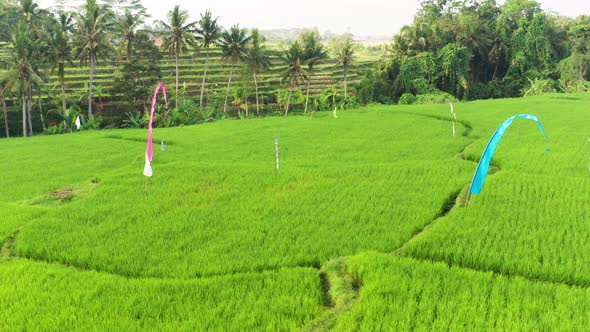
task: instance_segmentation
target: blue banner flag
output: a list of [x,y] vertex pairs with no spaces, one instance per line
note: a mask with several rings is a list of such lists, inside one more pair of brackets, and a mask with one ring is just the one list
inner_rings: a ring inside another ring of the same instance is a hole
[[[505,132],[515,119],[519,118],[532,120],[536,122],[546,142],[547,139],[542,124],[536,116],[528,114],[519,114],[509,118],[500,125],[494,133],[488,142],[480,160],[470,186],[470,194],[479,194],[486,178],[491,160],[498,144]],[[545,151],[550,151],[548,147]]]

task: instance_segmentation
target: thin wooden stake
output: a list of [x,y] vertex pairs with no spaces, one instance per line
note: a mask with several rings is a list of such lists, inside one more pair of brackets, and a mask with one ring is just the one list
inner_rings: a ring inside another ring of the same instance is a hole
[[275,134],[275,175],[279,174],[278,173],[279,167],[279,147],[278,138],[278,134]]

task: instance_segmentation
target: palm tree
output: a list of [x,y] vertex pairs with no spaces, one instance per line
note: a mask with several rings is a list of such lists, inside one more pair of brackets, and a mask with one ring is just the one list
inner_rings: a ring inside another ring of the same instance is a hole
[[46,10],[40,9],[39,5],[32,0],[21,0],[19,9],[22,20],[30,28],[33,33],[34,39],[39,39],[42,34],[43,26],[43,22],[46,17],[47,19],[48,13]]
[[22,114],[23,136],[32,136],[32,122],[31,118],[32,108],[32,89],[34,84],[39,85],[43,82],[31,65],[31,60],[36,54],[38,44],[30,27],[21,21],[16,28],[12,40],[14,51],[12,56],[13,64],[11,69],[0,74],[0,80],[6,84],[4,89],[19,94],[22,102]]
[[179,72],[179,55],[188,51],[190,47],[197,47],[197,41],[193,33],[196,22],[188,22],[190,17],[188,11],[180,9],[179,5],[176,5],[168,14],[169,25],[164,22],[160,22],[164,29],[164,33],[165,35],[162,47],[170,53],[175,55],[176,72],[175,99],[175,105],[178,109]]
[[[14,18],[2,7],[0,7],[0,40],[4,42],[10,40],[10,36],[9,21]],[[4,86],[4,82],[0,80],[0,100],[2,105],[2,109],[4,116],[5,129],[6,137],[10,137],[10,132],[8,124],[8,113]],[[0,62],[1,69],[5,70],[7,64],[3,58]]]
[[402,27],[399,35],[404,41],[402,43],[399,37],[396,43],[400,46],[404,46],[407,51],[406,55],[413,56],[417,55],[419,53],[427,51],[431,48],[433,32],[432,27],[425,23],[421,22],[418,22],[413,25]]
[[314,67],[317,64],[328,57],[328,53],[324,50],[319,37],[316,33],[312,31],[302,35],[303,53],[303,61],[307,64],[308,68],[309,78],[307,82],[305,109],[304,113],[307,113],[308,108],[309,96],[311,81],[311,76],[313,75]]
[[48,35],[47,42],[47,54],[53,70],[57,68],[58,78],[61,88],[62,110],[65,119],[67,107],[65,88],[65,63],[71,63],[72,48],[70,44],[70,39],[69,35],[73,29],[73,19],[71,15],[60,11],[58,14],[57,20]]
[[88,118],[92,118],[92,105],[94,72],[99,56],[104,56],[109,48],[110,44],[107,34],[113,23],[114,16],[109,7],[97,4],[96,0],[86,0],[86,4],[82,8],[82,12],[77,16],[78,28],[77,53],[82,65],[89,63],[90,67],[90,73],[88,95]]
[[337,44],[335,52],[338,60],[339,64],[343,66],[344,70],[344,99],[347,100],[347,77],[349,68],[352,64],[354,60],[355,54],[355,45],[351,39],[347,37]]
[[308,77],[305,69],[303,66],[302,60],[304,55],[304,51],[302,45],[297,40],[290,45],[289,49],[285,51],[282,57],[283,62],[288,66],[281,74],[282,78],[288,80],[289,84],[289,93],[285,109],[285,116],[288,116],[288,112],[291,98],[294,87],[298,85],[304,81],[308,79]]
[[460,18],[457,27],[458,31],[457,40],[460,44],[468,48],[473,56],[472,61],[472,82],[477,83],[479,74],[478,68],[486,64],[488,61],[487,57],[490,52],[492,45],[494,41],[490,39],[490,32],[488,26],[474,14],[463,14]]
[[246,55],[248,51],[247,47],[251,37],[247,35],[246,29],[242,29],[237,25],[233,25],[230,29],[223,32],[220,41],[220,45],[224,59],[230,64],[230,71],[224,105],[224,113],[226,112],[228,99],[234,68],[235,65],[246,59]]
[[118,21],[115,28],[116,28],[117,33],[121,36],[119,42],[119,53],[124,46],[126,49],[126,54],[127,62],[130,63],[132,55],[132,47],[136,32],[139,26],[144,23],[143,12],[134,15],[128,7],[120,21]]
[[257,76],[261,73],[270,70],[271,64],[268,50],[264,46],[262,43],[265,41],[264,37],[260,35],[257,29],[253,29],[251,35],[251,46],[248,52],[246,61],[249,69],[253,76],[255,85],[256,105],[256,111],[259,116],[259,101],[258,84],[258,80]]
[[202,108],[203,104],[203,100],[206,80],[206,76],[208,68],[209,54],[209,50],[210,46],[216,43],[220,37],[222,31],[220,27],[217,22],[218,18],[213,19],[212,14],[208,9],[203,16],[201,13],[201,18],[198,23],[197,33],[200,37],[201,45],[205,48],[206,52],[205,70],[204,70],[202,83],[200,95],[200,107]]
[[4,117],[5,129],[6,137],[10,137],[10,132],[8,124],[8,112],[7,108],[6,99],[4,92],[4,87],[1,81],[0,84],[0,97],[2,105],[2,109]]
[[492,47],[487,57],[492,60],[494,64],[494,71],[492,77],[493,81],[497,79],[499,67],[500,63],[507,52],[507,47],[504,43],[500,37],[495,37]]

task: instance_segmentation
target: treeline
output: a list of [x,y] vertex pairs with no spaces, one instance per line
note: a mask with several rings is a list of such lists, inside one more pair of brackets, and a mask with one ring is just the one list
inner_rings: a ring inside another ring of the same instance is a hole
[[[158,21],[150,28],[145,28],[146,10],[138,0],[96,2],[88,0],[75,12],[51,11],[40,8],[33,0],[23,0],[17,3],[0,2],[0,42],[2,46],[0,57],[0,92],[6,137],[11,136],[8,111],[19,109],[20,114],[18,135],[29,136],[38,131],[56,133],[70,130],[77,116],[82,116],[83,128],[97,128],[105,125],[96,113],[96,97],[101,104],[105,98],[122,97],[129,111],[120,123],[128,127],[146,126],[144,112],[149,102],[151,90],[162,77],[160,62],[165,53],[175,60],[175,85],[169,88],[173,108],[158,114],[156,121],[158,126],[170,126],[202,122],[226,115],[231,107],[235,107],[239,116],[259,114],[262,107],[258,84],[260,76],[272,71],[281,76],[281,86],[271,102],[278,106],[284,115],[288,114],[294,100],[301,104],[304,112],[310,109],[341,107],[355,101],[348,98],[347,75],[355,54],[355,43],[347,36],[331,42],[330,52],[316,32],[302,33],[297,40],[290,42],[280,54],[281,63],[273,65],[270,60],[272,53],[265,44],[265,39],[256,29],[248,30],[236,25],[226,29],[219,25],[218,20],[209,10],[193,21],[187,11],[176,6],[169,12],[167,21]],[[343,70],[343,87],[327,89],[320,95],[310,96],[310,84],[319,64],[329,58],[329,53]],[[180,57],[187,54],[204,63],[203,76],[198,79],[201,86],[198,96],[187,96],[179,80],[179,74],[182,69]],[[206,86],[211,49],[219,50],[227,69],[227,85],[222,94]],[[81,66],[88,68],[88,81],[76,96],[68,96],[66,67]],[[107,88],[95,84],[96,65],[116,64],[117,68]],[[57,80],[58,98],[52,97],[50,82]]]
[[531,0],[508,0],[501,6],[494,0],[423,0],[412,25],[403,27],[388,47],[386,58],[367,72],[356,87],[358,99],[364,103],[376,102],[408,104],[427,101],[443,101],[452,98],[467,100],[522,96],[554,91],[572,92],[590,90],[590,46],[590,16],[567,18],[544,12],[538,2]]

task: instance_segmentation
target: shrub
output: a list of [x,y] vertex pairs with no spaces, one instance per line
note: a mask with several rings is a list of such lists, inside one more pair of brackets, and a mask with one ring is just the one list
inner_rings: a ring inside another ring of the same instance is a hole
[[404,93],[400,98],[398,102],[399,104],[404,105],[410,105],[415,103],[416,102],[416,98],[413,94],[409,93]]
[[551,92],[555,92],[556,90],[555,88],[556,84],[554,80],[548,79],[540,79],[536,78],[533,80],[527,78],[531,85],[523,91],[523,96],[531,96],[540,95],[544,93]]
[[444,92],[438,92],[440,93],[429,94],[417,95],[416,98],[416,104],[441,104],[456,100],[453,96],[448,93]]

